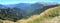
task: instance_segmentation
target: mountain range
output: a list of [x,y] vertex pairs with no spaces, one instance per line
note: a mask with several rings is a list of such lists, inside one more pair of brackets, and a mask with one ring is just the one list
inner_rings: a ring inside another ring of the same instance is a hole
[[0,4],[0,9],[4,9],[11,8],[11,9],[16,8],[20,8],[22,13],[25,14],[31,13],[32,12],[37,9],[41,9],[45,7],[43,6],[47,6],[56,5],[58,3],[50,3],[42,2],[44,3],[39,2],[41,3],[37,2],[39,3],[32,3],[34,4],[30,3],[20,3],[16,4],[4,5]]
[[39,3],[33,3],[35,4],[29,3],[20,3],[18,4],[8,5],[8,7],[16,7],[21,9],[25,11],[27,11],[35,9],[38,7],[42,8],[41,7],[41,6],[44,7],[42,6],[54,5],[55,3],[54,4],[46,3],[43,4]]
[[[44,8],[44,6],[46,6],[57,5],[55,3],[49,4],[51,3],[42,3],[44,4],[40,3],[32,3],[34,4],[30,3],[18,3],[20,4],[16,4],[4,5],[0,4],[0,11],[2,8],[2,10],[4,13],[4,14],[11,15],[9,18],[12,19],[13,18],[13,20],[17,20],[25,16],[30,14],[31,13],[35,13],[36,10],[39,11],[44,11],[42,10],[46,8],[47,7]],[[13,17],[14,15],[16,17]],[[5,18],[4,15],[3,17]],[[8,17],[7,15],[6,17]],[[37,10],[37,9],[38,9],[39,10]],[[7,13],[5,13],[5,12],[6,12]],[[36,11],[36,13],[37,13],[37,12]],[[1,18],[1,17],[0,16],[0,18]]]

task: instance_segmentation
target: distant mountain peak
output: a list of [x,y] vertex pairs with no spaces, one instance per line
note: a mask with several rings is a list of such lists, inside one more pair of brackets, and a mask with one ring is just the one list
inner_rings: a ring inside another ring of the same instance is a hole
[[0,6],[5,6],[1,4],[0,4]]
[[44,6],[55,5],[58,3],[56,2],[37,2],[39,3],[44,5]]
[[45,4],[57,4],[57,2],[38,2],[36,3]]
[[4,9],[9,8],[7,6],[0,4],[0,9]]

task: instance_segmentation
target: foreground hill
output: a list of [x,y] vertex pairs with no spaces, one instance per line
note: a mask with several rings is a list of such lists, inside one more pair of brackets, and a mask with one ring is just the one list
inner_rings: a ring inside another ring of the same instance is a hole
[[48,9],[40,14],[38,15],[31,16],[31,17],[27,19],[23,19],[17,22],[20,23],[60,23],[60,6],[58,6]]

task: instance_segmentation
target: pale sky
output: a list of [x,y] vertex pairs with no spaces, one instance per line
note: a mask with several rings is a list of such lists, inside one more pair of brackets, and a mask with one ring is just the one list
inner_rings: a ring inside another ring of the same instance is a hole
[[22,3],[31,3],[42,2],[55,2],[60,3],[60,0],[0,0],[0,4],[11,4]]

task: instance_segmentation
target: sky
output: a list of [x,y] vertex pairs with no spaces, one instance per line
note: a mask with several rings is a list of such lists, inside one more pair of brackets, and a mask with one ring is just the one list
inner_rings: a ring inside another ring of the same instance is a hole
[[60,3],[60,0],[0,0],[0,4],[11,4],[22,3],[31,3],[42,2],[55,2]]

